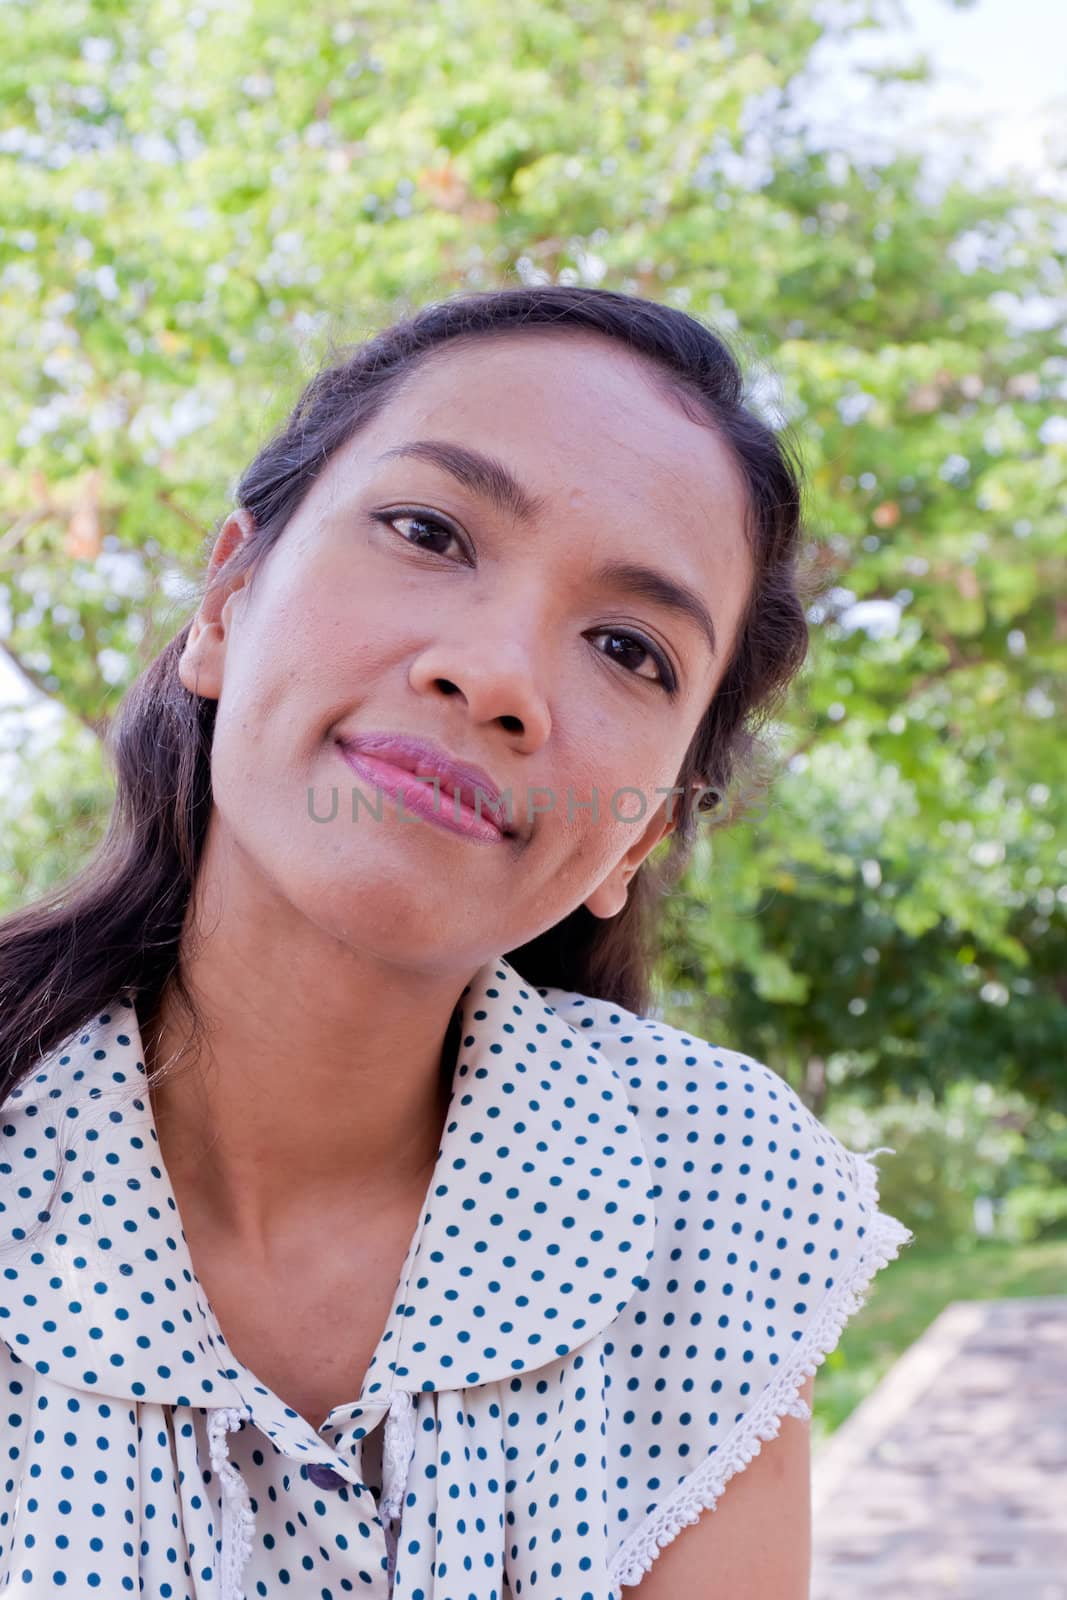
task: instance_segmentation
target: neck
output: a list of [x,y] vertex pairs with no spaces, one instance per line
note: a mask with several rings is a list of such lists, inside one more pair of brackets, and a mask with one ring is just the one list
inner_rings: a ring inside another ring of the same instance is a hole
[[414,973],[325,939],[320,930],[237,903],[238,896],[227,893],[227,911],[212,923],[210,936],[183,940],[179,960],[186,987],[204,1027],[190,1041],[186,1012],[170,989],[140,1024],[161,1155],[184,1212],[194,1207],[198,1219],[247,1253],[265,1256],[313,1225],[318,1232],[361,1206],[364,1215],[383,1216],[425,1192],[447,1117],[458,1038],[457,1002],[472,974]]

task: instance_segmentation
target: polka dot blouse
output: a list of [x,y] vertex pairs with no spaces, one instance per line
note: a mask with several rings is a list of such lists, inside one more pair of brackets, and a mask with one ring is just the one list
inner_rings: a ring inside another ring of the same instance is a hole
[[499,956],[485,964],[463,992],[460,1042],[442,1142],[383,1332],[363,1379],[316,1430],[235,1357],[197,1280],[157,1142],[135,1009],[120,997],[24,1079],[0,1110],[0,1384],[4,1398],[0,1479],[0,1588],[36,1600],[144,1595],[154,1600],[341,1600],[618,1600],[678,1532],[712,1505],[788,1415],[808,1415],[797,1390],[831,1349],[869,1281],[911,1235],[877,1208],[876,1172],[868,1157],[847,1151],[764,1064],[576,992],[530,986]]

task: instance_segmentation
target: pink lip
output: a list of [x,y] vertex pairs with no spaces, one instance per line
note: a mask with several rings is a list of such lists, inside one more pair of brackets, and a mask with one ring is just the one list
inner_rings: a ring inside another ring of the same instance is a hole
[[[516,836],[516,830],[507,818],[507,806],[503,807],[499,827],[493,817],[499,808],[500,792],[483,768],[456,760],[430,741],[413,736],[371,731],[338,740],[340,752],[349,765],[369,782],[402,800],[406,812],[418,814],[468,838],[492,843]],[[431,777],[440,780],[436,785],[428,781]]]

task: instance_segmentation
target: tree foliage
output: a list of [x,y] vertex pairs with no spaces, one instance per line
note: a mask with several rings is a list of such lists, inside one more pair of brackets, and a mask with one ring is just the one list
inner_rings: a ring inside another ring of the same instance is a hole
[[[7,724],[21,777],[0,845],[0,904],[13,904],[76,866],[107,814],[109,783],[92,745],[148,650],[174,630],[235,476],[331,343],[359,338],[402,311],[461,289],[525,280],[599,283],[662,299],[735,334],[759,408],[796,428],[809,474],[808,535],[826,580],[810,667],[770,732],[784,769],[767,802],[709,835],[669,912],[671,940],[661,973],[668,1015],[770,1060],[819,1102],[828,1082],[943,1086],[962,1075],[997,1079],[1044,1101],[1067,1098],[1062,1066],[1067,992],[1067,751],[1060,736],[1067,627],[1064,556],[1065,463],[1064,220],[1051,199],[1024,184],[986,181],[964,152],[943,179],[906,149],[876,159],[814,137],[801,88],[826,22],[815,0],[515,0],[510,4],[308,0],[298,14],[272,0],[9,0],[0,10],[0,302],[6,379],[0,450],[0,645],[35,691],[64,707],[72,730],[39,770],[20,719]],[[842,27],[876,26],[881,9],[854,5]],[[917,73],[906,64],[879,75],[887,92]]]

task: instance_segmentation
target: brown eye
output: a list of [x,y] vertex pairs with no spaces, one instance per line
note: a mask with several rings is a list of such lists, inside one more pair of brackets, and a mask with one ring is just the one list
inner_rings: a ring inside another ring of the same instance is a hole
[[[445,554],[440,545],[453,541],[462,548],[462,542],[458,533],[451,526],[435,516],[423,511],[412,509],[389,513],[379,512],[372,513],[373,517],[397,533],[399,538],[416,548],[435,554]],[[394,526],[402,521],[411,524],[414,531],[411,537]]]
[[672,670],[662,653],[640,635],[617,629],[600,630],[596,636],[609,639],[612,645],[620,649],[600,652],[607,654],[635,676],[646,677],[650,676],[627,665],[627,660],[632,661],[635,654],[649,658],[657,666],[657,675],[649,681],[659,682],[668,693],[675,693],[676,681]]

